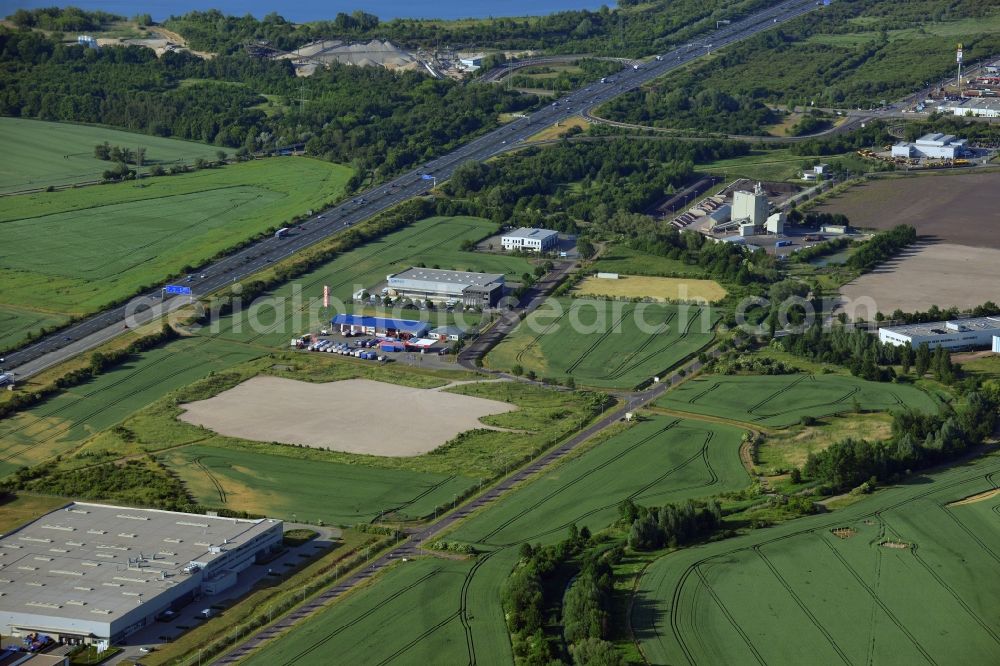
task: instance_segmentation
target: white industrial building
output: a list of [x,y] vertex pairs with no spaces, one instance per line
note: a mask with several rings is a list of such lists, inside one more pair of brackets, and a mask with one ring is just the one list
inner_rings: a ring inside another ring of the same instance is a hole
[[1000,335],[1000,317],[993,316],[940,322],[936,322],[879,328],[879,338],[881,342],[898,346],[909,343],[914,349],[925,343],[931,348],[943,347],[952,350],[979,348],[989,348],[992,343],[995,348],[995,336]]
[[423,268],[411,268],[400,273],[387,275],[387,288],[392,295],[429,300],[436,302],[447,301],[461,302],[468,307],[490,307],[495,305],[503,295],[505,279],[503,274],[491,274]]
[[949,102],[942,104],[937,107],[937,111],[943,113],[950,113],[956,116],[968,116],[992,118],[1000,117],[1000,98],[994,97],[978,97],[963,99],[959,101]]
[[964,154],[965,150],[966,139],[958,139],[953,135],[948,135],[940,133],[933,133],[922,136],[913,143],[901,142],[892,147],[892,157],[915,158],[954,159]]
[[994,335],[992,339],[992,349],[993,353],[997,353],[1000,354],[1000,335]]
[[459,56],[459,64],[461,68],[470,71],[475,71],[481,68],[485,55],[481,53],[477,54],[464,54]]
[[558,232],[552,230],[522,227],[501,236],[501,245],[504,250],[515,250],[543,252],[553,249],[558,245]]
[[72,503],[0,538],[0,626],[16,638],[37,631],[59,641],[76,644],[103,641],[117,642],[153,622],[167,610],[175,611],[202,595],[216,595],[237,583],[237,574],[282,546],[283,522],[266,519],[250,520],[85,503]]
[[745,222],[758,227],[764,226],[770,210],[770,204],[759,182],[755,188],[754,192],[736,191],[733,196],[732,213],[731,218],[733,222]]

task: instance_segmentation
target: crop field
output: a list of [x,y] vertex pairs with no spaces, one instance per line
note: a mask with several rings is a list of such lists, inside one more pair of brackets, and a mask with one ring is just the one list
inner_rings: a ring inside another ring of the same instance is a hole
[[486,357],[486,366],[508,370],[517,364],[539,376],[559,378],[572,377],[580,385],[621,388],[634,386],[675,365],[711,342],[718,315],[707,307],[618,302],[586,299],[551,299],[532,313]]
[[351,171],[345,167],[305,158],[275,158],[185,174],[117,184],[7,198],[0,219],[0,304],[67,314],[85,314],[181,270],[187,263],[196,265],[220,251],[288,219],[339,197]]
[[452,502],[455,496],[475,484],[477,480],[455,475],[436,474],[400,469],[383,469],[318,460],[309,460],[281,455],[281,447],[272,447],[273,454],[235,448],[194,445],[167,451],[160,459],[180,477],[197,501],[207,506],[233,508],[285,519],[346,525],[370,521],[378,517],[380,511],[393,513],[401,519],[420,518],[434,513],[435,507]]
[[916,243],[892,259],[883,263],[875,270],[855,278],[840,287],[841,302],[837,305],[852,319],[874,319],[877,312],[890,313],[898,309],[907,312],[924,311],[930,303],[942,308],[955,307],[968,310],[991,300],[996,302],[998,293],[996,285],[1000,284],[1000,249],[944,243]]
[[198,158],[215,159],[219,147],[189,141],[158,137],[93,126],[6,117],[0,119],[0,142],[4,147],[4,159],[0,167],[0,193],[99,180],[103,171],[112,165],[94,156],[94,147],[106,141],[112,146],[127,147],[134,150],[140,146],[146,148],[146,166],[161,165],[166,167],[177,162],[191,164]]
[[355,593],[273,643],[250,659],[248,664],[322,664],[330,653],[360,654],[363,662],[432,663],[511,663],[512,659],[499,590],[517,559],[517,546],[524,542],[552,543],[564,538],[571,522],[596,530],[614,521],[619,503],[628,496],[639,503],[653,505],[743,488],[750,481],[737,456],[743,430],[729,426],[655,417],[616,434],[477,514],[445,538],[478,544],[487,552],[475,561],[452,562],[428,559],[400,564],[370,586]]
[[11,348],[15,346],[24,339],[26,335],[32,331],[36,331],[41,328],[60,324],[66,321],[68,317],[53,313],[49,313],[9,306],[0,305],[0,350]]
[[705,277],[705,271],[700,266],[687,264],[681,260],[642,253],[623,245],[616,245],[612,244],[607,247],[593,265],[594,271],[609,272],[631,275],[662,276],[675,277]]
[[[332,298],[347,301],[358,289],[369,288],[385,280],[387,275],[421,263],[446,269],[504,273],[508,280],[517,279],[532,268],[527,259],[462,251],[459,247],[464,240],[477,240],[495,231],[495,225],[485,219],[468,217],[436,217],[426,219],[339,256],[321,267],[272,292],[278,307],[258,310],[257,324],[227,317],[220,321],[215,334],[230,339],[273,345],[285,345],[289,337],[310,330],[302,321],[307,313],[310,299],[321,299],[324,284],[329,286]],[[302,303],[296,305],[292,297],[298,292],[302,295]],[[322,317],[332,316],[332,312],[323,310]],[[418,318],[419,313],[414,311],[411,318]]]
[[[1000,625],[994,601],[1000,593],[1000,580],[994,575],[1000,558],[1000,532],[996,528],[1000,494],[985,492],[996,488],[1000,458],[992,455],[931,475],[923,475],[832,513],[810,516],[736,538],[683,549],[659,558],[646,569],[637,588],[630,620],[636,641],[650,663],[756,663],[778,664],[829,663],[882,664],[896,663],[993,664],[1000,649]],[[968,497],[969,503],[951,504]]]
[[901,224],[913,225],[919,234],[933,237],[941,241],[980,248],[1000,249],[1000,234],[996,233],[995,212],[1000,206],[1000,188],[994,187],[998,176],[994,173],[975,173],[961,172],[956,174],[944,173],[931,173],[903,178],[880,178],[856,186],[814,207],[815,212],[842,213],[850,219],[852,226],[871,229],[889,229]]
[[574,290],[581,295],[594,297],[631,298],[647,298],[663,302],[685,302],[696,301],[704,303],[713,303],[725,298],[727,292],[716,280],[704,280],[685,278],[652,277],[628,275],[619,275],[619,279],[606,279],[595,277],[585,278]]
[[0,479],[21,466],[35,464],[49,457],[70,451],[96,432],[106,429],[173,390],[221,369],[262,354],[261,350],[219,341],[196,338],[187,338],[140,354],[137,359],[116,368],[83,385],[72,388],[34,407],[0,421]]
[[871,382],[853,377],[832,375],[793,374],[769,376],[709,376],[688,381],[657,400],[655,405],[671,410],[724,418],[771,427],[785,427],[798,422],[802,416],[822,417],[854,411],[857,406],[866,411],[887,411],[908,409],[927,412],[937,411],[938,403],[930,395],[914,386]]

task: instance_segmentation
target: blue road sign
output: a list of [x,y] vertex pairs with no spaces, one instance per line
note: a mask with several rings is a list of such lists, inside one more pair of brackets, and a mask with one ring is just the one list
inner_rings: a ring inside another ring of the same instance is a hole
[[191,295],[192,291],[190,287],[179,285],[168,285],[164,288],[167,294],[187,295]]
[[424,180],[433,180],[434,178],[434,176],[427,174],[422,174],[421,177]]

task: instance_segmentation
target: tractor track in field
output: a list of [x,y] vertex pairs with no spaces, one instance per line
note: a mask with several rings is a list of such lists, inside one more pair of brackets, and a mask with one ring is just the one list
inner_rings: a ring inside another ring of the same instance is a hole
[[[690,664],[696,663],[692,652],[685,640],[677,616],[680,607],[679,602],[680,596],[692,573],[705,563],[740,552],[749,550],[755,546],[763,546],[768,544],[821,530],[828,530],[842,523],[842,519],[836,518],[818,525],[793,532],[748,546],[741,546],[696,560],[686,567],[678,579],[671,596],[672,604],[669,612],[671,631],[676,642]],[[963,485],[980,476],[992,479],[994,475],[1000,473],[1000,461],[988,472],[979,471],[967,476],[945,482],[941,485],[901,499],[877,510],[856,516],[857,520],[873,517],[881,518],[883,512],[896,509],[932,494],[946,491],[954,487]],[[894,616],[884,608],[879,597],[871,590],[874,603],[875,601],[891,620]],[[752,645],[747,645],[753,655],[763,664],[758,652]],[[936,663],[933,659],[928,658],[929,663]],[[723,612],[730,617],[727,611],[723,607]],[[910,636],[904,629],[904,635]]]
[[[63,433],[83,423],[88,419],[103,411],[131,397],[134,393],[151,388],[165,380],[203,365],[203,360],[198,363],[180,368],[168,374],[159,376],[151,382],[137,387],[132,393],[123,395],[117,399],[105,402],[99,407],[67,423],[52,424],[60,429],[44,439],[35,440],[31,443],[11,443],[3,451],[0,462],[7,462],[37,447],[48,443]],[[49,418],[58,414],[64,410],[77,406],[83,401],[91,398],[96,394],[117,386],[129,381],[136,376],[152,368],[169,359],[169,355],[159,359],[139,368],[110,384],[83,394],[79,400],[67,404],[51,412],[44,414],[39,418]],[[4,433],[5,437],[30,427],[34,424],[30,422]],[[13,447],[20,447],[18,451],[13,451]],[[230,354],[226,354],[218,358],[224,358]]]
[[536,509],[553,497],[604,468],[614,463],[634,450],[644,445],[657,436],[671,429],[680,423],[681,419],[676,419],[637,442],[627,447],[607,460],[594,467],[587,470],[567,484],[555,489],[538,500],[532,505],[524,509],[505,521],[488,533],[478,538],[478,542],[490,545],[503,546],[509,546],[521,542],[516,542],[501,544],[489,544],[488,540],[519,519]]
[[430,486],[420,493],[408,500],[395,507],[384,510],[374,517],[369,523],[374,524],[384,516],[402,509],[413,504],[458,477],[453,474],[445,478],[439,482]]
[[609,376],[613,375],[619,371],[628,363],[630,359],[643,352],[655,339],[657,335],[661,335],[676,317],[676,312],[671,311],[667,316],[665,320],[658,326],[656,331],[648,335],[644,341],[627,355],[618,365],[610,371]]
[[[714,437],[714,433],[710,431],[706,435],[705,440],[699,450],[675,465],[656,478],[650,481],[625,497],[629,499],[636,499],[641,497],[646,491],[660,483],[675,473],[686,467],[697,459],[702,458],[709,475],[709,480],[703,483],[671,489],[672,492],[679,492],[696,488],[710,487],[718,482],[718,477],[708,460],[707,453],[709,444]],[[519,541],[500,545],[504,548],[539,539],[547,535],[564,531],[572,524],[577,523],[592,515],[617,506],[621,502],[613,502],[593,509],[577,516],[571,520],[547,530],[526,537]],[[646,443],[660,433],[655,433],[640,443]]]
[[[691,329],[698,317],[692,317],[682,333],[677,337],[669,341],[663,346],[631,363],[631,364],[623,368],[619,367],[606,376],[611,379],[617,379],[645,363],[651,361],[664,352],[688,338]],[[632,355],[629,360],[634,359],[634,355]],[[650,340],[654,339],[651,335]]]
[[878,594],[857,572],[847,561],[825,538],[823,542],[840,562],[845,569],[863,590],[867,592],[874,602],[930,664],[938,664],[931,655],[881,598]]
[[524,355],[529,349],[539,344],[539,342],[543,336],[547,334],[554,327],[568,314],[565,312],[554,320],[540,332],[533,337],[529,343],[519,350],[515,357],[515,360],[518,364],[522,362]]
[[829,632],[787,581],[783,577],[778,570],[762,551],[760,545],[753,547],[753,551],[769,570],[775,579],[792,599],[800,610],[826,639],[833,649],[847,666],[851,666],[851,660]]
[[223,485],[214,474],[212,473],[202,460],[207,456],[199,456],[193,459],[194,464],[203,472],[214,486],[222,504],[227,504],[227,493]]
[[[351,621],[341,625],[310,644],[282,663],[285,666],[293,666],[303,658],[311,654],[333,639],[342,632],[350,628],[375,613],[382,608],[439,573],[438,571],[432,571],[390,595],[365,611]],[[324,605],[325,599],[316,599],[316,606]]]
[[623,308],[622,314],[603,334],[599,335],[593,343],[577,357],[575,361],[568,366],[565,372],[571,375],[582,362],[613,333],[620,330],[620,326],[625,319],[635,309]]

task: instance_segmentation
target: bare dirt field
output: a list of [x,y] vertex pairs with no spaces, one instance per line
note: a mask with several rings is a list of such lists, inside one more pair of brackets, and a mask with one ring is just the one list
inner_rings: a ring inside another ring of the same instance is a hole
[[885,178],[857,186],[815,208],[817,212],[841,213],[847,216],[854,226],[862,228],[887,229],[900,224],[909,224],[915,227],[919,234],[935,237],[946,242],[982,247],[1000,248],[1000,173],[995,172],[951,175],[938,173],[905,178]]
[[387,456],[413,456],[429,452],[462,432],[485,427],[479,420],[483,416],[516,410],[512,404],[441,391],[413,388],[363,379],[355,379],[319,384],[259,375],[209,399],[182,405],[181,420],[208,428],[223,435],[259,441],[273,441],[353,453]]
[[947,243],[920,243],[870,273],[865,274],[841,288],[841,308],[851,317],[872,320],[878,311],[888,315],[898,308],[906,312],[925,311],[931,306],[971,308],[989,301],[997,301],[1000,294],[1000,250],[986,247],[972,247]]
[[595,277],[586,278],[574,289],[577,294],[599,297],[650,298],[660,301],[676,302],[681,301],[715,302],[725,298],[727,291],[714,280],[619,275],[619,279],[610,279]]

